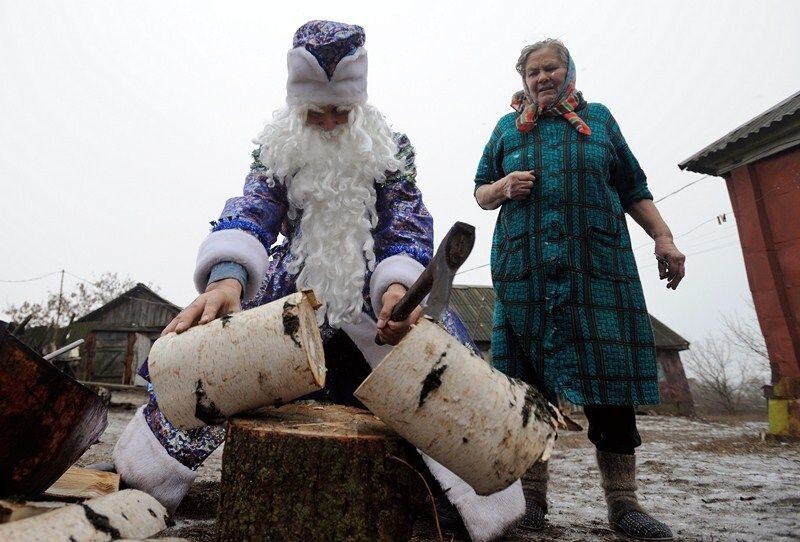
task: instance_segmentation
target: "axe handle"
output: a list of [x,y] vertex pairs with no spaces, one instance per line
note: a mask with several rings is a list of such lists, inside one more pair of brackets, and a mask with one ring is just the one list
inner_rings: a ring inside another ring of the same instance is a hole
[[[430,292],[433,284],[433,277],[432,266],[429,264],[403,296],[393,308],[390,318],[391,321],[400,321],[405,320]],[[376,333],[375,343],[379,345],[384,345]]]
[[[473,226],[462,222],[456,222],[450,229],[431,260],[417,279],[393,308],[390,318],[391,321],[404,321],[431,291],[434,283],[434,268],[444,266],[452,273],[464,262],[471,251],[475,241],[475,230]],[[383,344],[376,334],[375,342],[379,345]],[[445,286],[449,289],[450,281]]]
[[405,320],[430,292],[433,284],[433,274],[429,265],[407,291],[394,307],[391,314],[390,320],[395,321],[400,321]]

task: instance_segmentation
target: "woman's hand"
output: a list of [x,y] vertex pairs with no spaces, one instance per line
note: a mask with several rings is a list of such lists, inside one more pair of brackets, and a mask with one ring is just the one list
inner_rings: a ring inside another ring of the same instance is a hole
[[413,324],[417,322],[422,313],[422,308],[417,306],[405,320],[401,321],[394,321],[390,320],[392,311],[394,307],[404,295],[407,289],[402,285],[398,283],[391,284],[382,297],[382,308],[378,316],[377,327],[377,333],[378,337],[384,344],[395,345],[407,334]]
[[667,288],[676,289],[685,275],[685,256],[678,250],[670,236],[664,236],[655,238],[655,254],[658,261],[659,278],[662,280],[667,280]]
[[502,194],[507,199],[519,201],[526,199],[530,195],[535,177],[532,171],[515,171],[500,179]]
[[160,335],[163,336],[171,332],[181,333],[198,324],[202,325],[211,321],[220,316],[234,312],[242,311],[240,300],[242,291],[242,287],[237,279],[224,279],[208,285],[205,292],[199,296],[167,325]]
[[490,210],[496,209],[509,200],[515,200],[520,201],[529,197],[536,177],[532,171],[515,171],[493,183],[480,186],[475,192],[475,196],[478,203],[483,209]]

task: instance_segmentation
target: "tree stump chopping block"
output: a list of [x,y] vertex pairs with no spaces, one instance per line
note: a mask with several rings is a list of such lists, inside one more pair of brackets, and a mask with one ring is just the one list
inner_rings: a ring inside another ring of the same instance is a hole
[[257,540],[382,541],[409,540],[415,513],[426,504],[426,490],[418,472],[424,472],[420,458],[414,448],[367,411],[351,407],[322,403],[298,403],[263,410],[230,420],[223,457],[219,521],[219,540]]

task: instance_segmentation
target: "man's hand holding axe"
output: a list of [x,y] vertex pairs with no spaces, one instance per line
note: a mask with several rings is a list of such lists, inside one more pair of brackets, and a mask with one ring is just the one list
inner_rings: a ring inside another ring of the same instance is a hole
[[[405,336],[413,324],[415,324],[423,313],[437,322],[447,305],[454,276],[471,252],[475,239],[475,230],[473,226],[462,222],[455,222],[439,246],[436,253],[420,276],[408,290],[402,284],[391,284],[382,297],[383,307],[378,317],[376,343],[395,345]],[[430,294],[424,310],[420,303]]]

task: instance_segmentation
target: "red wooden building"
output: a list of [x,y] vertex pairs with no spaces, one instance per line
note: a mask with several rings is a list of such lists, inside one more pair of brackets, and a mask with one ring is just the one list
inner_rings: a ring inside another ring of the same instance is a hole
[[768,390],[770,434],[800,439],[800,91],[700,151],[680,164],[681,169],[723,177],[727,185],[740,237],[747,275],[761,330],[765,338],[772,371],[772,387]]

